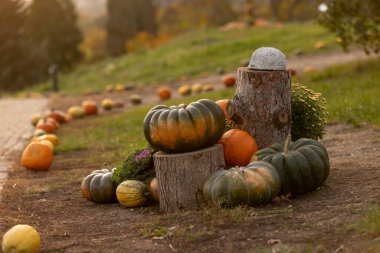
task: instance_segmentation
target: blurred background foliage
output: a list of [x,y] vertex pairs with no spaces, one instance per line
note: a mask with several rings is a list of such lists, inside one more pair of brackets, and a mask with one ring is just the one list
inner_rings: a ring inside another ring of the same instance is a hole
[[254,26],[280,25],[284,22],[300,22],[318,19],[320,23],[337,34],[337,40],[346,50],[350,44],[360,44],[366,52],[379,52],[379,20],[380,2],[376,0],[347,1],[341,0],[325,0],[327,9],[320,13],[317,8],[324,2],[320,0],[138,0],[0,0],[0,90],[17,90],[48,79],[48,68],[54,64],[58,66],[60,72],[69,72],[81,64],[91,64],[109,57],[116,57],[133,52],[140,52],[157,47],[180,34],[194,30],[213,28],[218,27],[222,30],[248,28]]

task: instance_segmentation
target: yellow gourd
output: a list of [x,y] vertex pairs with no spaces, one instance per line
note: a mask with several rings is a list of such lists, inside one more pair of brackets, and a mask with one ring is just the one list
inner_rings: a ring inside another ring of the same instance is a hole
[[34,253],[39,251],[41,244],[41,239],[38,232],[30,225],[16,225],[6,232],[3,237],[2,245],[2,249],[4,253],[16,253],[20,252],[27,253]]
[[58,137],[54,134],[47,134],[34,138],[33,139],[33,140],[42,141],[40,140],[45,140],[49,141],[55,146],[57,146],[59,142],[59,141]]

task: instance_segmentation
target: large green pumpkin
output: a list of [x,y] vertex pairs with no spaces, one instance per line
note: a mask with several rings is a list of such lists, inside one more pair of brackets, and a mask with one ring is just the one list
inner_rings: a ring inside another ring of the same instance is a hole
[[249,164],[245,167],[234,167],[228,170],[224,170],[218,171],[211,175],[206,181],[203,187],[203,195],[206,202],[220,204],[223,206],[232,207],[239,205],[244,205],[253,206],[267,203],[277,196],[281,188],[281,181],[277,171],[271,164],[261,161],[256,161]]
[[194,151],[206,147],[211,146],[216,143],[223,134],[225,126],[224,113],[216,103],[207,99],[203,99],[188,105],[183,104],[176,106],[172,106],[158,105],[151,109],[144,119],[144,133],[147,140],[153,148],[169,153],[176,153]]
[[113,172],[106,169],[96,170],[91,173],[91,174],[84,178],[81,185],[81,190],[83,197],[91,201],[99,203],[111,203],[116,202],[116,186],[112,180]]
[[277,170],[281,178],[282,184],[281,194],[299,194],[314,190],[320,186],[325,181],[329,174],[330,169],[328,153],[324,146],[316,140],[303,138],[291,143],[289,135],[286,144],[276,143],[266,148],[260,150],[256,153],[257,159],[271,163]]

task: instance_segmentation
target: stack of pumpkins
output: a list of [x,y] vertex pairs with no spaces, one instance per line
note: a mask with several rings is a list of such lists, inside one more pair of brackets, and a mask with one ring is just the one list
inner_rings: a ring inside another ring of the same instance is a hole
[[[303,138],[291,143],[291,136],[289,135],[284,143],[276,143],[268,147],[258,150],[255,140],[247,133],[238,129],[231,129],[225,133],[219,141],[223,146],[226,165],[231,169],[219,171],[210,176],[205,183],[203,189],[204,198],[207,202],[229,207],[240,205],[254,206],[267,203],[277,196],[290,194],[297,195],[314,190],[321,186],[328,176],[330,169],[328,153],[324,146],[316,140]],[[216,101],[225,113],[226,121],[230,121],[225,111],[228,100]]]
[[53,161],[54,151],[59,142],[59,139],[55,133],[62,124],[69,122],[74,119],[81,118],[85,116],[97,115],[98,111],[96,103],[88,100],[83,102],[81,106],[73,106],[68,109],[67,114],[59,110],[52,110],[43,115],[32,115],[31,122],[35,129],[33,136],[30,142],[23,151],[21,158],[21,165],[29,170],[36,171],[48,171]]
[[[172,106],[158,105],[151,109],[144,119],[144,134],[149,143],[154,149],[163,151],[169,153],[175,153],[188,152],[214,145],[224,133],[225,123],[223,112],[215,102],[205,99],[187,105]],[[95,171],[86,177],[82,182],[81,188],[82,194],[86,199],[99,203],[112,203],[118,200],[120,204],[129,207],[137,207],[151,202],[150,200],[158,201],[158,188],[156,179],[152,180],[149,187],[142,182],[135,180],[126,180],[117,186],[112,180],[113,171],[105,169]]]
[[[207,179],[203,187],[203,195],[205,200],[210,203],[231,207],[239,205],[255,206],[267,203],[279,195],[300,194],[314,190],[321,186],[328,176],[330,168],[328,154],[324,146],[316,140],[302,138],[292,143],[290,134],[285,143],[276,143],[266,148],[259,150],[254,138],[244,131],[239,129],[231,129],[225,132],[226,123],[231,121],[227,116],[225,111],[228,100],[222,100],[214,102],[205,98],[187,105],[183,104],[176,106],[157,105],[150,110],[144,120],[144,135],[152,148],[168,153],[178,153],[195,151],[218,143],[223,146],[225,163],[229,169],[216,172]],[[129,207],[136,207],[148,203],[152,200],[158,201],[158,188],[156,179],[152,180],[150,187],[137,180],[126,180],[117,187],[112,180],[112,171],[106,170],[99,170],[93,172],[84,179],[81,187],[83,196],[89,200],[100,203],[106,203],[118,201],[123,205]]]
[[326,179],[329,173],[329,161],[328,154],[324,146],[315,140],[309,139],[300,139],[292,144],[290,134],[284,144],[276,143],[266,148],[259,150],[254,138],[244,131],[239,129],[231,129],[224,133],[225,123],[232,121],[227,117],[226,110],[227,100],[220,100],[215,103],[207,99],[203,99],[188,105],[170,106],[160,105],[153,107],[144,120],[144,134],[150,145],[156,149],[169,153],[176,153],[194,151],[218,143],[223,145],[225,163],[229,169],[216,172],[207,179],[203,188],[204,199],[208,202],[228,206],[244,205],[253,206],[267,203],[279,195],[299,194],[317,189]]

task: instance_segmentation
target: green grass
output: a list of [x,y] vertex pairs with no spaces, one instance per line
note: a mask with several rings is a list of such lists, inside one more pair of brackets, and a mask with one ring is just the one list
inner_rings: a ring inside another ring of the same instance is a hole
[[[380,76],[378,72],[378,67],[380,64],[380,59],[375,59],[367,62],[338,66],[313,74],[299,77],[295,80],[323,94],[327,99],[327,107],[329,112],[328,123],[351,123],[359,125],[363,123],[376,124],[380,124]],[[89,161],[102,163],[115,161],[119,162],[135,149],[145,147],[147,144],[143,135],[142,125],[144,117],[152,106],[145,106],[120,114],[113,114],[84,119],[70,123],[72,126],[62,128],[59,134],[63,143],[58,147],[57,152],[62,153],[87,149],[93,150],[90,156],[83,158]],[[225,98],[231,98],[236,90],[232,89],[226,89],[218,91],[176,100],[170,100],[164,103],[169,104],[187,103],[203,98],[208,98],[214,100]],[[110,166],[118,165],[114,163]]]
[[375,205],[371,205],[369,209],[365,215],[360,218],[354,223],[347,226],[347,229],[354,232],[356,235],[361,237],[362,247],[363,248],[362,252],[366,252],[371,253],[380,252],[380,206],[379,204]]
[[359,233],[364,234],[376,236],[380,236],[380,205],[373,205],[369,210],[365,216],[360,219],[350,227],[352,229]]
[[[338,47],[334,40],[334,36],[322,27],[312,23],[293,24],[287,24],[279,28],[252,28],[240,30],[222,31],[215,29],[200,30],[186,33],[155,49],[131,54],[117,58],[110,59],[91,65],[81,65],[73,73],[60,75],[60,89],[64,92],[71,94],[97,89],[103,89],[107,84],[126,83],[130,82],[140,85],[148,85],[154,82],[160,83],[178,81],[181,76],[196,77],[205,72],[213,74],[218,67],[232,72],[241,65],[242,60],[249,59],[253,51],[259,47],[266,46],[277,47],[290,57],[297,50],[301,50],[307,54],[313,54],[335,49]],[[314,49],[313,44],[320,40],[326,41],[328,47],[321,50]],[[43,91],[48,91],[50,87],[49,81],[37,87],[36,90]]]
[[380,71],[379,73],[380,58],[369,61],[336,66],[310,75],[301,76],[293,81],[307,86],[318,92],[321,92],[327,101],[327,107],[329,114],[328,123],[349,123],[357,126],[366,123],[380,125]]

